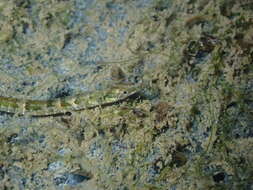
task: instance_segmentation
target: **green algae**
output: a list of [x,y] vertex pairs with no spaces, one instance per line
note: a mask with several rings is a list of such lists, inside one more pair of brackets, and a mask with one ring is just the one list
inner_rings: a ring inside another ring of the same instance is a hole
[[[251,188],[252,170],[252,118],[252,18],[252,9],[244,4],[234,1],[224,1],[208,2],[203,0],[186,2],[174,1],[168,6],[166,1],[157,1],[149,10],[150,15],[146,14],[133,28],[125,45],[132,54],[133,58],[111,62],[112,68],[109,74],[114,83],[125,83],[132,82],[132,78],[148,84],[146,95],[138,100],[78,113],[72,117],[52,118],[33,125],[28,130],[34,129],[46,136],[47,143],[52,145],[45,150],[41,148],[39,152],[32,152],[33,143],[30,149],[26,150],[20,145],[12,145],[9,141],[14,133],[19,134],[16,122],[7,125],[10,130],[1,131],[1,165],[11,165],[13,161],[8,161],[8,156],[16,157],[15,165],[25,170],[28,177],[35,170],[50,181],[49,185],[54,186],[50,177],[51,173],[45,170],[51,162],[59,160],[63,161],[68,169],[75,171],[79,169],[92,173],[92,180],[99,182],[97,189],[116,189],[121,186],[130,189],[243,189]],[[38,44],[32,52],[46,52],[44,48],[48,46],[59,50],[63,47],[64,39],[58,33],[65,33],[66,26],[70,21],[72,8],[68,8],[69,4],[64,2],[58,6],[56,2],[39,1],[46,4],[41,13],[42,24],[41,29],[49,32],[50,37],[42,36],[36,39]],[[14,54],[20,48],[12,41],[23,42],[19,35],[1,37],[9,50]],[[64,147],[73,150],[65,156],[58,155],[56,151]],[[27,68],[28,73],[39,73],[34,65]],[[12,14],[17,18],[21,15],[24,19],[23,8]],[[37,139],[38,135],[31,132],[28,136],[32,139]],[[46,89],[50,84],[45,84],[34,89]],[[215,177],[219,173],[224,173],[218,182]],[[32,161],[34,166],[30,168],[25,162]],[[32,188],[37,186],[31,182],[28,186]],[[17,20],[13,25],[17,25],[22,21]],[[36,157],[41,158],[42,162],[36,161]],[[41,72],[48,72],[42,67]],[[51,5],[50,11],[45,10]]]

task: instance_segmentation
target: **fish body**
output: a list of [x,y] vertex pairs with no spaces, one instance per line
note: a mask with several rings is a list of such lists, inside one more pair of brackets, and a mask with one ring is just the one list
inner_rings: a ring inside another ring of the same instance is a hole
[[54,115],[58,113],[63,113],[77,111],[81,111],[87,109],[92,109],[96,107],[102,106],[112,105],[119,102],[123,101],[137,94],[138,94],[138,87],[115,87],[108,89],[99,91],[95,91],[90,93],[85,93],[74,96],[72,96],[47,100],[20,99],[19,98],[7,97],[0,96],[0,111],[3,112],[16,114],[20,115],[43,116],[49,115]]

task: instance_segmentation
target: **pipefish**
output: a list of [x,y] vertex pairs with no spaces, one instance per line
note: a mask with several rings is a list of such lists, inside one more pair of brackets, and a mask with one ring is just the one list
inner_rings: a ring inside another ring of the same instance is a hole
[[95,91],[90,93],[86,93],[80,94],[73,96],[69,96],[61,98],[57,98],[46,100],[41,100],[27,99],[8,97],[0,96],[0,112],[9,114],[22,116],[25,115],[36,117],[58,116],[65,115],[71,115],[72,112],[76,112],[81,111],[88,109],[93,109],[97,107],[103,107],[113,105],[127,100],[128,99],[137,97],[140,91],[137,86],[122,86],[120,87],[114,87],[104,90]]

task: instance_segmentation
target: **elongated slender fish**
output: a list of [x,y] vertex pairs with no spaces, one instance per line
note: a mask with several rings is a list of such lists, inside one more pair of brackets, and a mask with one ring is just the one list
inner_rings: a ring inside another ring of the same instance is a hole
[[138,88],[133,86],[129,87],[124,87],[115,87],[105,90],[100,91],[96,91],[89,93],[80,94],[75,96],[60,98],[58,98],[47,100],[19,99],[20,98],[6,97],[0,96],[0,111],[3,112],[16,114],[20,115],[41,116],[51,116],[56,115],[59,113],[64,113],[68,112],[70,113],[74,111],[81,111],[86,109],[90,109],[101,106],[102,107],[112,105],[124,101],[129,98],[136,96],[138,93]]

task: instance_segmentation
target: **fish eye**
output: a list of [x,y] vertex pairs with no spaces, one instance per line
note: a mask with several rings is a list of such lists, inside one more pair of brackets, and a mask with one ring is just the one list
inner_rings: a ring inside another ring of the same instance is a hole
[[123,91],[123,94],[127,94],[127,91]]

